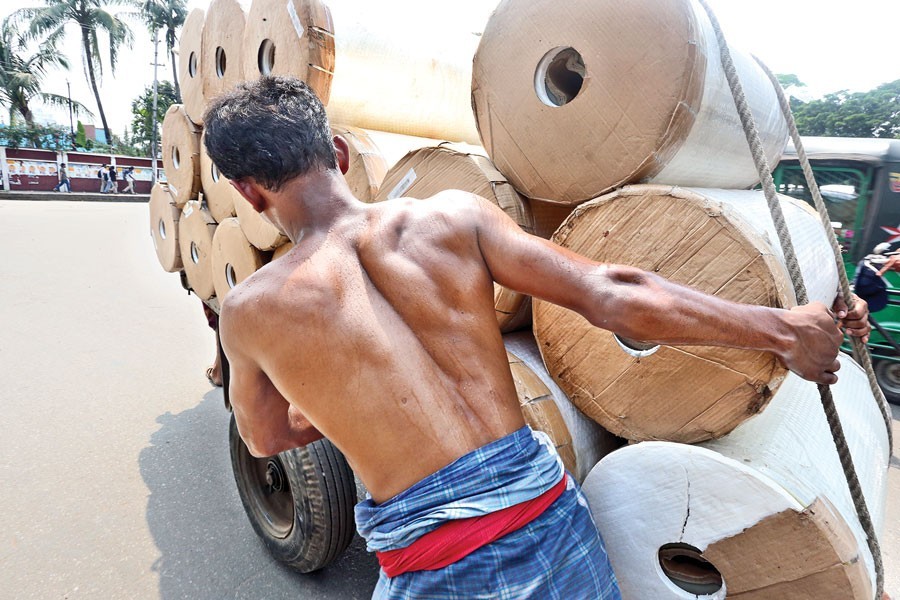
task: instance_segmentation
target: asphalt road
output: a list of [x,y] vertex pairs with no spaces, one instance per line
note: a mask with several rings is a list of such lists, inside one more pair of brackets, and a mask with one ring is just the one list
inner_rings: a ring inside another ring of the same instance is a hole
[[[369,598],[377,576],[377,565],[358,537],[340,561],[314,575],[300,575],[275,562],[257,539],[244,514],[231,473],[227,432],[228,418],[220,390],[211,388],[202,373],[213,357],[215,339],[205,323],[199,301],[182,290],[177,275],[162,272],[149,239],[147,206],[132,204],[0,201],[0,570],[0,600],[51,599],[341,599]],[[889,476],[889,503],[882,540],[889,590],[900,596],[900,461],[894,457]],[[894,435],[900,440],[900,408],[894,407]]]

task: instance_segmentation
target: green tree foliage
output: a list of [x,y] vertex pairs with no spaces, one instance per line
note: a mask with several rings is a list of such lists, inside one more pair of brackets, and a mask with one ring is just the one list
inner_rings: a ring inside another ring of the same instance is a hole
[[806,84],[799,80],[798,76],[794,74],[776,74],[775,77],[779,82],[782,87],[786,90],[792,87],[806,87]]
[[169,55],[173,78],[175,95],[177,102],[181,103],[181,96],[178,78],[178,65],[175,50],[178,38],[177,33],[184,23],[187,16],[186,0],[142,0],[141,11],[141,16],[152,34],[163,28],[166,48]]
[[[132,132],[132,144],[149,154],[152,137],[153,89],[152,85],[147,87],[141,95],[132,102],[132,108],[133,118],[131,126]],[[160,140],[160,128],[167,110],[172,104],[177,103],[175,90],[171,82],[161,80],[158,84],[156,120],[157,124],[157,131],[156,140]]]
[[138,0],[44,0],[45,6],[33,8],[22,8],[15,11],[12,17],[17,23],[27,23],[29,35],[41,39],[52,48],[65,36],[65,27],[72,22],[78,26],[81,36],[82,58],[97,105],[103,127],[107,134],[111,134],[101,100],[97,82],[99,76],[103,75],[103,64],[100,51],[100,33],[106,34],[109,53],[108,58],[110,67],[114,72],[116,65],[119,51],[123,44],[130,47],[133,42],[133,33],[126,23],[118,16],[107,11],[107,5],[119,5],[137,7]]
[[[34,118],[31,106],[32,102],[36,100],[51,106],[68,108],[69,101],[68,97],[42,92],[41,87],[49,68],[56,67],[68,69],[69,64],[65,56],[49,43],[40,44],[34,52],[29,52],[27,41],[12,21],[6,18],[0,26],[0,103],[8,108],[10,123],[14,124],[19,116],[27,123],[33,123]],[[76,101],[72,101],[73,114],[93,115],[85,106]]]
[[78,148],[83,148],[89,150],[93,147],[93,140],[87,139],[86,135],[86,131],[83,123],[79,120],[77,124],[76,133],[74,141],[74,145]]
[[845,90],[829,94],[821,99],[805,102],[792,98],[791,104],[800,134],[806,136],[900,138],[900,80],[883,84],[871,91],[851,93]]

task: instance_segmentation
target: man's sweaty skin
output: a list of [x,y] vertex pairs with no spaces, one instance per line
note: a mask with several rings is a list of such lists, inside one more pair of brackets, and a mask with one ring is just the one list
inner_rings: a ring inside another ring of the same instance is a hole
[[[230,392],[239,430],[253,455],[268,456],[326,436],[340,448],[376,502],[383,502],[466,453],[521,428],[524,424],[493,307],[492,281],[577,311],[595,325],[634,339],[666,344],[704,344],[772,351],[790,370],[819,383],[835,383],[841,330],[829,310],[819,302],[790,310],[735,304],[678,285],[632,267],[598,264],[523,231],[501,211],[486,201],[458,191],[445,192],[427,200],[400,199],[371,205],[355,200],[338,170],[314,169],[272,192],[248,177],[233,184],[267,218],[297,245],[280,260],[265,266],[228,294],[221,311],[221,339],[232,366]],[[334,139],[340,172],[348,170],[348,144],[340,136]],[[844,321],[867,333],[861,301]]]

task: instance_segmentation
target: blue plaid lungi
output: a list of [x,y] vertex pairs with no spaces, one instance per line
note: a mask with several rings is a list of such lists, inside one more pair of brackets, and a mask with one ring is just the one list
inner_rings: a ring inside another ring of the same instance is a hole
[[[409,572],[390,578],[382,571],[372,598],[391,599],[466,600],[484,598],[517,600],[525,598],[620,600],[618,587],[602,542],[582,493],[567,475],[567,489],[547,510],[527,525],[477,550],[443,569]],[[547,435],[526,427],[469,453],[380,505],[367,498],[356,506],[357,526],[370,551],[385,551],[405,547],[446,521],[483,515],[538,497],[555,485],[563,474],[562,464]]]

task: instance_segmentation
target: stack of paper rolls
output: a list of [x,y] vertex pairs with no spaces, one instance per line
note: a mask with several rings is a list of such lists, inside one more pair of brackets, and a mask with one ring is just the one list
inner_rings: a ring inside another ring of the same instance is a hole
[[186,113],[194,124],[203,125],[203,116],[206,106],[206,100],[203,87],[202,66],[202,38],[206,14],[203,9],[195,8],[188,15],[181,29],[179,37],[179,75],[180,89]]
[[[534,330],[549,371],[578,407],[615,434],[634,440],[665,440],[692,443],[721,436],[763,408],[787,372],[771,353],[706,346],[654,346],[646,348],[591,325],[583,317],[551,303],[534,301]],[[736,302],[783,308],[797,304],[763,192],[753,191],[710,190],[636,184],[579,206],[561,226],[552,239],[563,247],[600,262],[629,264],[660,275],[667,279]],[[831,305],[836,295],[838,275],[820,217],[806,204],[783,196],[779,197],[811,300]]]
[[250,0],[212,0],[208,8],[202,33],[201,50],[201,75],[204,99],[208,102],[246,79],[244,75],[244,55],[243,42],[246,20],[246,13],[250,6]]
[[188,200],[196,199],[201,189],[200,164],[200,138],[202,129],[191,121],[182,104],[172,104],[167,111],[162,126],[162,158],[168,186],[177,206],[182,208]]
[[189,285],[195,294],[202,300],[208,300],[215,295],[215,289],[213,281],[212,260],[213,239],[216,228],[216,222],[203,204],[202,199],[189,201],[184,207],[179,222],[179,243],[183,266]]
[[[723,438],[694,446],[662,442],[645,442],[623,448],[604,458],[588,475],[583,486],[595,520],[603,536],[624,599],[745,598],[749,600],[780,598],[828,600],[872,600],[875,579],[874,567],[821,406],[817,386],[790,373],[767,409]],[[882,530],[886,492],[886,476],[889,453],[885,425],[864,373],[848,356],[841,355],[840,381],[831,388],[876,533]]]
[[[749,188],[759,180],[722,68],[716,39],[706,13],[696,0],[634,0],[627,2],[568,1],[564,9],[554,0],[503,0],[489,19],[473,62],[472,102],[483,146],[494,163],[524,196],[573,205],[626,183],[648,182],[706,187]],[[770,164],[776,164],[787,141],[787,129],[769,80],[751,57],[737,49],[731,49]]]

